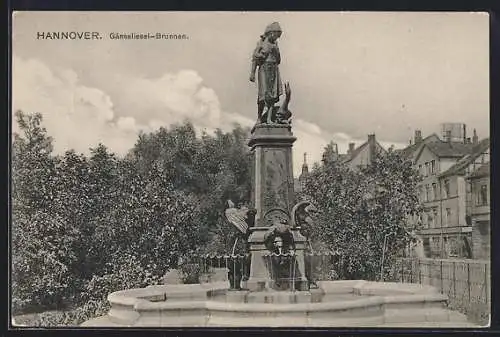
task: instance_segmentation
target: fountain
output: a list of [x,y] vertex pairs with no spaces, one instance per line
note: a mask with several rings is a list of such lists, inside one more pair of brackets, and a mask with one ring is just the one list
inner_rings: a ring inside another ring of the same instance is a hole
[[226,212],[226,219],[240,230],[248,245],[248,252],[235,252],[223,258],[229,274],[228,281],[185,285],[157,285],[114,292],[107,297],[112,307],[107,315],[85,322],[82,326],[165,327],[358,327],[436,326],[462,327],[469,326],[464,315],[446,309],[447,298],[432,287],[413,284],[363,281],[359,280],[339,281],[314,281],[310,270],[311,252],[306,251],[308,231],[314,224],[315,207],[306,201],[296,203],[293,186],[292,147],[296,139],[292,134],[291,113],[288,107],[291,95],[289,83],[285,84],[285,100],[280,106],[275,106],[282,92],[278,66],[280,59],[275,41],[281,34],[278,23],[273,23],[267,29],[255,51],[250,79],[255,80],[254,75],[257,65],[259,70],[258,120],[251,134],[249,145],[253,154],[252,209],[238,209],[231,205]]

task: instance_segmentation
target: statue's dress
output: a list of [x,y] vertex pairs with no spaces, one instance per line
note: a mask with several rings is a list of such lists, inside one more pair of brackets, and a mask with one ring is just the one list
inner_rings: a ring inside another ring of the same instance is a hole
[[283,93],[282,84],[279,70],[280,58],[280,54],[278,46],[276,42],[270,42],[268,38],[263,41],[259,41],[253,55],[253,59],[259,67],[258,70],[258,101],[264,101],[270,104],[278,103],[280,97]]

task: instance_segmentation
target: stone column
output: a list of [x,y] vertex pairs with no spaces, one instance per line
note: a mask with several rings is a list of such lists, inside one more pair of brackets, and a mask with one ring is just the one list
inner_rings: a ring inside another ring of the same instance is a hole
[[294,188],[292,154],[292,145],[296,139],[292,134],[290,125],[261,124],[256,126],[255,130],[249,142],[249,146],[251,147],[254,154],[254,177],[253,192],[254,206],[257,211],[256,218],[256,227],[265,227],[269,225],[265,223],[264,217],[268,212],[274,209],[282,210],[289,214],[294,204]]
[[290,211],[294,204],[294,189],[292,155],[292,146],[296,139],[293,135],[289,125],[261,124],[256,126],[249,143],[254,154],[253,201],[256,210],[255,227],[251,228],[251,233],[249,239],[251,257],[250,277],[245,287],[253,291],[261,290],[267,287],[270,279],[263,256],[268,253],[264,243],[264,235],[271,224],[268,220],[276,216],[290,220]]

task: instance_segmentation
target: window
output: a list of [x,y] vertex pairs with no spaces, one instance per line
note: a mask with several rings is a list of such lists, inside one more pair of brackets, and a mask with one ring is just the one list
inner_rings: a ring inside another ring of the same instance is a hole
[[432,238],[432,252],[433,256],[439,256],[441,251],[441,238],[438,236],[436,236]]
[[442,253],[441,257],[444,258],[445,258],[449,257],[450,251],[450,242],[448,237],[443,237],[443,242]]
[[450,183],[449,179],[446,179],[444,182],[444,198],[448,198],[450,195]]
[[430,185],[427,184],[426,187],[425,201],[430,201]]
[[433,199],[436,200],[438,199],[438,197],[437,184],[435,183],[432,184],[433,195]]
[[446,208],[445,217],[445,227],[449,226],[451,221],[451,210],[450,208]]
[[419,167],[418,172],[419,170],[419,174],[424,175],[422,168],[422,164],[420,164]]
[[437,227],[438,212],[437,208],[433,208],[433,213],[434,223],[434,227]]
[[431,163],[431,173],[434,174],[436,173],[436,167],[435,163],[436,164],[435,160],[432,160]]
[[481,185],[479,191],[477,201],[477,205],[488,205],[488,195],[487,185]]
[[457,236],[451,236],[448,241],[449,241],[449,252],[448,256],[451,257],[458,257],[459,255],[459,241]]
[[430,174],[430,164],[431,163],[427,162],[425,164],[425,176],[429,176]]
[[432,213],[429,212],[428,215],[428,228],[435,228],[434,222],[434,218]]

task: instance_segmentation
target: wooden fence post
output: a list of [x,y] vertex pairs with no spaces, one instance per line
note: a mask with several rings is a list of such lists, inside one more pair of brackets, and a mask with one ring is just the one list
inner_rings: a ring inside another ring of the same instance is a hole
[[410,283],[413,283],[413,264],[414,260],[412,260],[414,259],[410,260]]
[[467,262],[467,277],[468,293],[468,300],[470,303],[471,297],[471,290],[470,273],[470,262]]
[[487,275],[488,265],[486,262],[484,265],[485,266],[484,271],[484,279],[485,299],[485,303],[488,304],[488,294],[489,284]]
[[421,262],[419,258],[418,262],[418,266],[419,278],[419,283],[422,284],[422,279],[421,266]]
[[456,297],[456,263],[457,262],[453,261],[453,297]]
[[440,260],[440,284],[441,292],[444,292],[443,277],[443,262],[444,261]]
[[432,274],[434,267],[434,261],[431,261],[431,264],[428,270],[429,285],[433,286],[433,281]]
[[403,284],[404,282],[404,263],[405,263],[404,259],[399,260],[401,261],[401,277],[400,279]]

